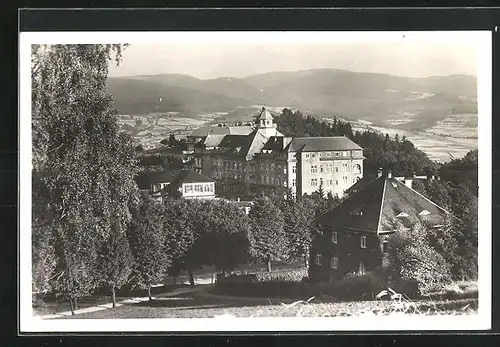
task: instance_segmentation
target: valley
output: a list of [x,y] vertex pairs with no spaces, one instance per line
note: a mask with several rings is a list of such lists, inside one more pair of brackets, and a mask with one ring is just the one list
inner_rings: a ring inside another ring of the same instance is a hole
[[128,132],[144,147],[153,147],[172,133],[177,137],[184,137],[196,128],[207,124],[247,122],[251,121],[262,105],[277,116],[285,107],[294,110],[298,109],[305,115],[311,115],[328,121],[335,117],[349,121],[356,130],[372,130],[393,135],[405,136],[434,160],[445,161],[461,156],[471,149],[477,148],[477,114],[476,79],[470,76],[460,75],[423,78],[412,78],[370,73],[357,73],[343,70],[327,69],[290,72],[274,72],[242,78],[227,77],[208,80],[203,80],[185,75],[167,74],[108,79],[108,91],[113,97],[116,109],[120,112],[119,121],[123,130]]

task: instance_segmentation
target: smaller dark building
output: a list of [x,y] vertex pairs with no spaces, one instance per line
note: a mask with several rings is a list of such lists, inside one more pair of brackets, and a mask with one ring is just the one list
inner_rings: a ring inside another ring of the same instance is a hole
[[318,218],[317,222],[323,233],[313,241],[309,272],[309,276],[312,280],[325,281],[332,279],[340,279],[349,273],[363,274],[380,266],[388,266],[388,255],[389,239],[396,231],[397,221],[409,228],[418,222],[428,222],[432,227],[439,228],[443,226],[448,212],[411,188],[411,180],[402,181],[394,177],[389,173],[383,176],[380,172],[377,178],[364,178],[351,187],[348,198],[341,204]]

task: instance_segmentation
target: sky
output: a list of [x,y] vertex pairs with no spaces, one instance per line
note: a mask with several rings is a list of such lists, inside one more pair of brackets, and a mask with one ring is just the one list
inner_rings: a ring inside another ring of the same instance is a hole
[[456,40],[449,42],[445,41],[435,42],[403,40],[399,42],[353,42],[327,43],[329,42],[303,43],[286,42],[240,43],[236,42],[226,43],[220,41],[209,43],[176,42],[159,44],[132,43],[124,52],[123,61],[119,67],[112,67],[109,76],[149,75],[166,73],[184,74],[203,79],[223,77],[241,77],[275,71],[292,71],[323,68],[344,69],[359,72],[386,73],[399,76],[416,77],[441,76],[455,74],[476,75],[477,49],[473,42],[465,40],[461,42]]

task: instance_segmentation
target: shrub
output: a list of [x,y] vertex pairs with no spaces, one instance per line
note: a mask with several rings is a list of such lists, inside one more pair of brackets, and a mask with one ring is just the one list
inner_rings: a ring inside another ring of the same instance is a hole
[[358,300],[362,299],[367,300],[371,299],[379,292],[387,286],[387,277],[386,272],[382,269],[378,268],[364,275],[346,275],[343,279],[330,282],[317,284],[314,288],[313,293],[316,295],[327,295],[340,300]]
[[235,275],[229,276],[217,282],[216,287],[216,291],[227,295],[237,295],[242,296],[287,298],[294,297],[302,297],[311,294],[310,286],[303,281],[307,274],[307,270],[302,268],[298,269],[290,269],[246,275]]
[[438,288],[450,282],[451,278],[450,270],[450,266],[446,261],[443,256],[430,246],[425,237],[426,231],[422,225],[417,224],[410,231],[400,227],[398,231],[391,239],[391,255],[392,272],[391,285],[395,287],[400,291],[410,296],[427,293],[432,289]]
[[287,269],[271,272],[263,272],[256,274],[256,277],[259,282],[302,282],[304,277],[307,277],[307,269],[303,268],[299,268],[295,269]]

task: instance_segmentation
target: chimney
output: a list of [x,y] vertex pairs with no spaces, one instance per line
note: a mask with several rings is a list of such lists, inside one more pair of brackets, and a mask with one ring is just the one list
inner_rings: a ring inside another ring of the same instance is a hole
[[392,178],[392,171],[388,171],[387,176],[387,178]]
[[377,178],[383,177],[382,176],[383,172],[382,168],[379,168],[377,172]]

